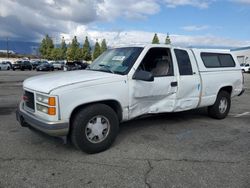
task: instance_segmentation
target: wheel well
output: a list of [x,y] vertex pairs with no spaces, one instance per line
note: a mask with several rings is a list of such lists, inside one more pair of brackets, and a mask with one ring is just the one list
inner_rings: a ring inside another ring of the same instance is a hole
[[73,119],[74,119],[75,114],[83,108],[89,105],[96,104],[104,104],[112,108],[116,113],[120,122],[122,119],[122,110],[121,106],[118,101],[112,100],[103,100],[105,101],[100,101],[84,104],[77,106],[72,112],[70,118],[70,127],[71,127]]
[[231,96],[232,90],[232,86],[224,86],[226,87],[222,87],[219,92],[221,91],[225,91],[229,93]]

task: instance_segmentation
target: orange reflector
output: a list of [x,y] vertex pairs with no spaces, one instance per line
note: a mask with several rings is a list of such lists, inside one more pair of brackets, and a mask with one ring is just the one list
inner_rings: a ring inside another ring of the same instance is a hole
[[48,101],[48,105],[52,106],[56,106],[56,102],[55,97],[49,97]]
[[48,110],[48,114],[51,115],[56,115],[56,108],[54,107],[49,107]]

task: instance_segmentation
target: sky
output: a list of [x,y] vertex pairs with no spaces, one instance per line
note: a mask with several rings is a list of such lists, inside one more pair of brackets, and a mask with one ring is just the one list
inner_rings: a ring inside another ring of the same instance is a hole
[[40,42],[46,33],[50,35],[56,44],[60,42],[63,36],[68,43],[76,35],[81,44],[87,35],[91,42],[100,41],[105,38],[109,46],[113,46],[151,43],[154,33],[158,34],[161,43],[163,44],[168,33],[173,44],[181,46],[216,46],[239,47],[250,46],[250,0],[145,0],[141,1],[129,0],[0,0],[0,40],[5,40],[8,36],[9,40],[30,41]]

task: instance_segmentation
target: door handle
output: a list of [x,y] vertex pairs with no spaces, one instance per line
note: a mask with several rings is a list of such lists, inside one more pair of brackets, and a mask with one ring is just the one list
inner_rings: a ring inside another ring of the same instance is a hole
[[178,84],[177,81],[175,82],[171,82],[171,87],[177,87]]

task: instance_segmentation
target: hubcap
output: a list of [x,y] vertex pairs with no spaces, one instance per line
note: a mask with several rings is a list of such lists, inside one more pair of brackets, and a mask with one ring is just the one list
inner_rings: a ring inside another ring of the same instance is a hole
[[219,112],[222,114],[226,112],[227,108],[228,105],[227,100],[226,98],[222,98],[220,101],[219,108]]
[[90,142],[95,143],[99,143],[106,139],[107,135],[108,136],[110,128],[110,124],[108,119],[106,117],[99,115],[98,115],[89,120],[89,121],[86,127],[85,132],[87,138]]

